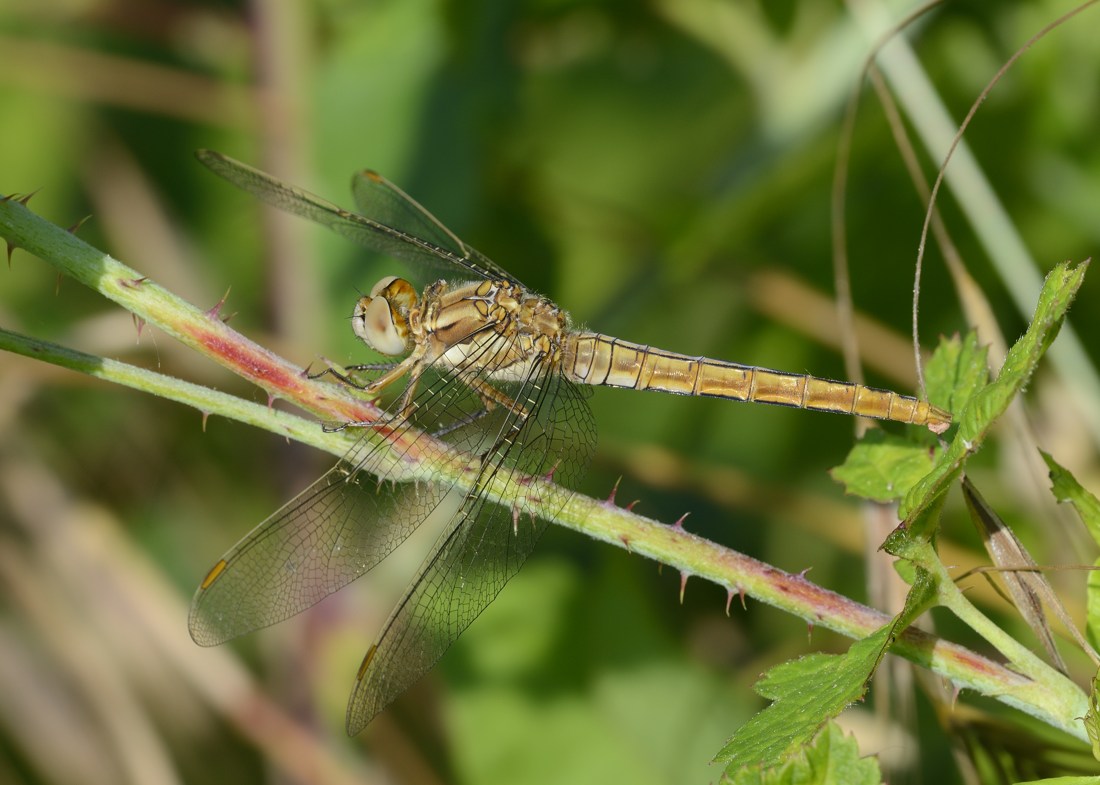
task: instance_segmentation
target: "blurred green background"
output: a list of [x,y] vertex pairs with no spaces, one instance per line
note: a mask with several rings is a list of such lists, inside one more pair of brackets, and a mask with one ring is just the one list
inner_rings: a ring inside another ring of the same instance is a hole
[[[913,4],[660,0],[656,2],[345,0],[176,3],[159,0],[6,0],[0,10],[0,193],[39,191],[30,206],[65,227],[90,214],[79,235],[198,305],[210,307],[227,291],[233,326],[297,363],[365,361],[347,323],[356,297],[387,271],[343,240],[290,216],[270,214],[196,163],[192,150],[212,147],[350,207],[349,175],[370,166],[400,185],[460,235],[590,328],[684,352],[843,379],[831,262],[830,191],[844,105],[874,38],[872,16],[900,20]],[[5,354],[0,370],[0,783],[459,782],[463,783],[716,782],[721,771],[707,761],[761,703],[750,687],[768,666],[811,650],[842,650],[848,642],[753,602],[726,615],[724,590],[690,580],[682,604],[675,572],[553,527],[526,568],[427,679],[354,740],[342,735],[344,705],[358,664],[420,556],[406,552],[302,616],[219,649],[201,650],[187,637],[186,603],[203,574],[231,544],[330,465],[329,457],[179,406]],[[891,609],[879,543],[890,525],[847,499],[827,475],[854,440],[848,417],[600,389],[593,397],[601,444],[582,491],[604,497],[620,476],[619,502],[639,499],[638,513],[669,523],[690,511],[687,528],[848,595]],[[1100,237],[1100,63],[1095,12],[1087,13],[1029,51],[984,105],[966,138],[1041,272],[1057,261],[1090,257]],[[867,381],[911,394],[916,385],[909,331],[913,266],[924,213],[878,103],[868,94],[856,122],[847,205],[852,290]],[[0,325],[263,401],[266,396],[181,346],[20,251],[0,276]],[[932,117],[942,104],[956,122],[1010,53],[1071,4],[1059,2],[958,3],[935,10],[907,34],[935,93],[900,92],[909,117]],[[846,715],[865,753],[881,753],[896,782],[964,782],[951,745],[972,710],[919,697],[910,717],[878,698]],[[1042,562],[1080,563],[1072,535],[1050,534],[1048,503],[1017,452],[994,443],[971,471]],[[1031,419],[1042,445],[1096,489],[1096,433],[1067,391],[1074,374],[1043,373],[1030,388]],[[1001,272],[949,193],[940,203],[961,253],[1010,342],[1027,324]],[[936,249],[926,259],[921,319],[923,345],[970,325]],[[966,567],[986,561],[955,499],[942,545],[946,562]],[[1071,318],[1094,361],[1100,320],[1096,282],[1087,281]],[[1013,626],[1013,616],[983,583],[973,593]],[[1067,602],[1077,612],[1083,576],[1068,575]],[[940,160],[919,147],[922,168],[932,178]]]

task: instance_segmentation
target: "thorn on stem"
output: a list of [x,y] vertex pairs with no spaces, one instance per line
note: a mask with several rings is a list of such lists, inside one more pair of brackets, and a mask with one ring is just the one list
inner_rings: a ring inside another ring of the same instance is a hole
[[231,290],[230,286],[221,298],[211,308],[207,310],[206,315],[212,318],[217,318],[226,302]]
[[673,524],[672,528],[682,531],[684,531],[683,524],[685,520],[690,514],[690,512],[686,512]]
[[202,432],[206,434],[208,419],[210,415],[209,411],[204,410],[201,412],[202,416]]
[[71,234],[75,235],[78,231],[91,217],[91,215],[87,215],[68,227],[67,231]]
[[689,574],[686,571],[680,571],[680,584],[679,601],[682,606]]
[[615,505],[616,495],[622,479],[621,474],[616,480],[605,502],[606,506],[614,507]]

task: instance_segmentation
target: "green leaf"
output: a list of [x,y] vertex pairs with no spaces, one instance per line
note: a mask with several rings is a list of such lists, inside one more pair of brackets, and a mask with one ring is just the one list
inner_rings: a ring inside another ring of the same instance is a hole
[[1100,690],[1100,671],[1092,679],[1089,697],[1089,708],[1083,720],[1084,725],[1090,742],[1094,758],[1100,761],[1100,698],[1097,697]]
[[[880,502],[890,502],[901,498],[923,477],[932,470],[934,453],[929,451],[922,439],[918,441],[914,437],[932,436],[921,431],[909,431],[903,438],[874,429],[851,450],[844,463],[830,472],[833,479],[844,485],[847,493]],[[975,332],[962,339],[957,336],[942,339],[926,369],[926,387],[931,401],[953,412],[961,412],[969,401],[988,380],[987,349],[978,345]]]
[[978,345],[977,333],[970,331],[963,339],[956,335],[949,338],[941,338],[940,344],[925,367],[925,387],[930,401],[953,412],[962,412],[971,399],[989,380],[988,347]]
[[[1078,514],[1095,542],[1100,543],[1100,500],[1081,485],[1069,471],[1056,462],[1050,454],[1040,450],[1040,454],[1047,465],[1052,483],[1052,491],[1058,503],[1070,503]],[[1095,647],[1100,646],[1100,569],[1093,569],[1089,574],[1087,582],[1087,627],[1086,631],[1089,642]],[[1100,568],[1100,559],[1092,567]]]
[[1018,782],[1014,785],[1100,785],[1100,777],[1094,776],[1067,776],[1063,777],[1056,777],[1039,780],[1034,780],[1023,782]]
[[853,737],[846,737],[840,727],[830,722],[817,737],[812,745],[804,750],[802,754],[773,769],[744,768],[725,780],[729,785],[879,785],[882,781],[881,773],[876,759],[872,757],[860,757],[857,743]]
[[[958,427],[953,440],[929,474],[909,490],[902,505],[901,513],[906,520],[914,517],[940,497],[960,474],[967,459],[980,448],[991,425],[1006,409],[1016,395],[1024,388],[1047,349],[1056,336],[1088,268],[1087,260],[1074,266],[1068,263],[1058,264],[1045,279],[1033,319],[1026,332],[1009,351],[997,379],[974,394],[964,410],[957,415]],[[898,529],[891,537],[917,536],[930,537],[933,532],[913,529]]]
[[756,692],[773,702],[735,732],[714,760],[726,763],[725,775],[730,777],[746,766],[769,768],[776,766],[809,741],[825,722],[837,716],[848,706],[864,697],[867,683],[883,653],[895,626],[893,621],[869,636],[853,644],[846,654],[813,654],[773,667],[755,686]]
[[737,730],[714,760],[726,763],[725,776],[731,777],[744,767],[768,769],[778,765],[809,741],[822,725],[834,718],[849,705],[863,698],[869,680],[893,639],[936,601],[936,581],[927,571],[918,570],[902,611],[895,619],[867,637],[854,643],[846,654],[814,654],[774,667],[755,686],[757,693],[774,702]]
[[926,447],[915,444],[907,438],[891,435],[879,430],[872,430],[850,451],[844,463],[830,471],[832,478],[843,484],[847,493],[880,502],[889,502],[899,499],[918,481],[930,471],[933,465],[932,452]]
[[918,577],[917,567],[912,561],[905,559],[896,559],[893,563],[894,570],[901,580],[910,586],[914,584]]
[[1095,542],[1100,545],[1100,501],[1097,497],[1082,486],[1070,472],[1059,464],[1045,451],[1040,450],[1040,454],[1047,465],[1052,483],[1052,491],[1058,503],[1070,503],[1078,513]]
[[1093,569],[1089,573],[1086,586],[1086,635],[1089,642],[1096,648],[1100,648],[1100,559],[1093,563]]

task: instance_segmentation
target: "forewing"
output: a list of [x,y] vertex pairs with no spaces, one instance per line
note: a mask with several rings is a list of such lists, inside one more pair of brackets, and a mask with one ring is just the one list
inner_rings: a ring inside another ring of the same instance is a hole
[[[347,733],[355,735],[407,688],[430,670],[455,640],[491,602],[523,564],[545,527],[545,521],[530,515],[520,478],[553,475],[561,485],[573,487],[585,470],[594,449],[594,426],[585,393],[549,368],[511,392],[531,414],[526,418],[513,411],[495,421],[487,431],[493,435],[476,483],[421,567],[417,577],[388,621],[376,645],[368,653],[358,675],[347,713]],[[517,481],[508,484],[511,494],[503,506],[489,501],[484,491],[497,473]]]
[[[367,202],[371,215],[361,215],[348,211],[309,192],[284,183],[268,174],[214,151],[200,149],[196,154],[200,162],[228,181],[273,206],[316,222],[363,246],[385,255],[436,271],[444,271],[445,277],[485,277],[490,274],[510,280],[514,279],[478,252],[463,243],[417,203],[379,175],[373,173],[356,175],[352,183],[358,201],[361,192],[373,194],[374,203]],[[378,179],[377,184],[366,185],[371,177]]]
[[364,170],[353,176],[352,185],[353,194],[357,205],[362,214],[407,234],[421,238],[445,251],[452,257],[461,261],[467,272],[483,278],[494,278],[518,282],[507,272],[484,255],[463,241],[426,209],[404,191],[381,175],[371,170]]

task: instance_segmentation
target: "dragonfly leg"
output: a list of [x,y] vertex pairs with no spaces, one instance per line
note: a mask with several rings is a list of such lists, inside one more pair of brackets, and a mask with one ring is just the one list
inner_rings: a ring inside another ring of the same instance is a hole
[[482,407],[452,423],[432,433],[435,438],[441,438],[463,427],[473,424],[490,413],[496,406],[501,405],[516,412],[520,418],[525,418],[528,414],[528,410],[517,402],[487,384],[481,383],[484,388],[475,383],[467,385],[480,397]]
[[397,367],[398,363],[372,363],[370,364],[357,364],[345,366],[340,370],[330,366],[318,372],[307,374],[307,378],[313,380],[328,376],[332,376],[345,385],[361,390],[365,390],[372,384],[371,380],[361,381],[357,378],[358,374],[366,372],[388,372]]
[[417,408],[413,398],[417,388],[424,369],[423,365],[417,364],[409,370],[409,380],[399,399],[396,407],[397,417],[403,420],[408,420]]
[[481,403],[481,407],[432,432],[433,437],[441,438],[455,431],[472,424],[485,417],[498,406],[502,406],[516,413],[522,420],[528,416],[528,409],[477,376],[467,376],[462,378],[463,383],[473,392],[477,395]]
[[516,400],[507,395],[479,377],[463,378],[463,382],[480,398],[486,412],[491,411],[495,406],[500,405],[515,413],[522,418],[526,418],[530,411]]
[[328,431],[339,431],[347,428],[368,427],[376,427],[399,420],[407,420],[416,407],[411,401],[424,367],[421,353],[414,353],[400,363],[365,366],[351,366],[346,370],[353,371],[363,368],[378,368],[387,370],[383,375],[366,384],[359,384],[347,373],[343,373],[334,369],[328,369],[329,373],[339,380],[374,397],[405,374],[409,374],[409,381],[394,410],[396,414],[385,414],[378,419],[365,421],[352,421],[324,427]]
[[434,438],[439,439],[459,429],[472,424],[489,414],[490,409],[487,407],[482,407],[450,424],[439,429],[432,434]]
[[[432,432],[433,438],[441,438],[455,431],[472,424],[485,417],[499,405],[516,412],[521,417],[525,418],[527,414],[527,409],[511,398],[476,376],[462,377],[463,383],[473,392],[477,395],[481,403],[481,407]],[[411,396],[411,390],[405,392]]]
[[403,405],[407,403],[411,398],[410,389],[414,389],[424,367],[422,352],[414,352],[399,363],[393,365],[380,376],[361,388],[370,393],[379,393],[395,381],[407,373],[411,376],[409,384],[402,396]]

